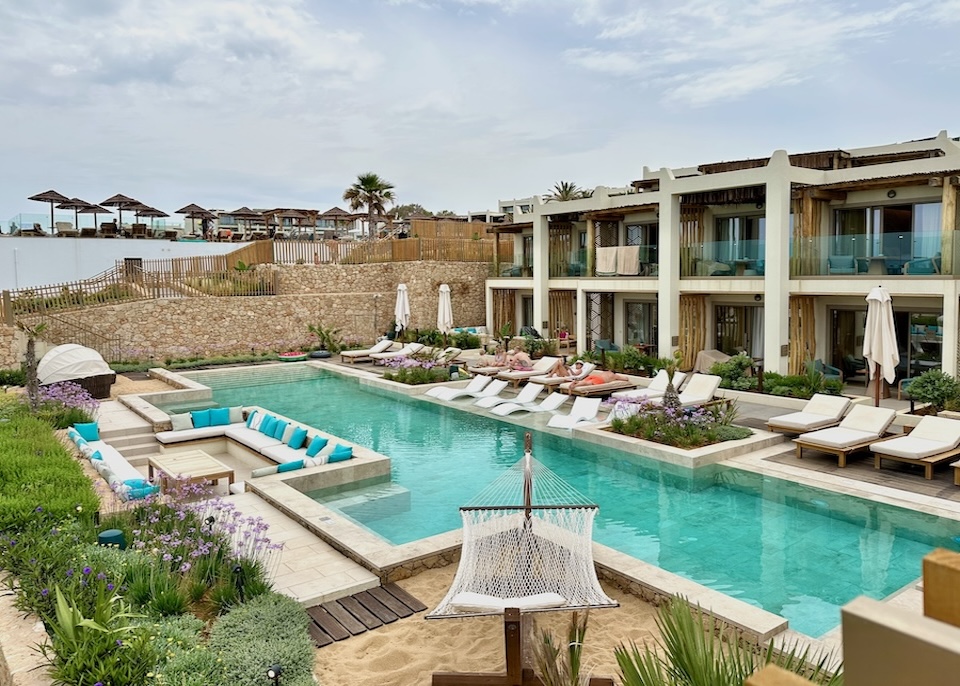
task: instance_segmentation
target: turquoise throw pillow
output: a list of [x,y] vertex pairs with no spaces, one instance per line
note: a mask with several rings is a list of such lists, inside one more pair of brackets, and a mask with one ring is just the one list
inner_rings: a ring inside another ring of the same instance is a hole
[[149,487],[151,484],[145,479],[128,479],[123,481],[124,485],[132,489],[145,488]]
[[282,437],[288,425],[289,424],[285,421],[278,420],[274,426],[271,435],[278,440],[282,440]]
[[230,408],[213,408],[209,410],[210,425],[215,426],[228,425],[230,422]]
[[102,460],[103,458],[101,453],[99,450],[92,452],[89,458],[91,461],[98,460]]
[[256,417],[258,413],[256,410],[250,412],[247,418],[246,422],[246,426],[249,428],[253,422]]
[[307,434],[306,429],[299,427],[294,430],[287,445],[293,449],[300,449],[304,444]]
[[311,441],[306,451],[306,455],[309,457],[314,457],[328,444],[328,439],[324,437],[315,436]]
[[194,428],[199,428],[211,426],[211,417],[210,410],[203,410],[199,411],[194,411],[190,412]]
[[131,500],[136,500],[141,499],[159,492],[159,485],[148,485],[138,488],[132,488],[127,491],[127,498]]
[[331,463],[348,460],[352,457],[353,448],[349,446],[337,446],[328,457],[328,463]]
[[84,423],[74,424],[74,427],[83,439],[87,441],[96,441],[100,440],[99,435],[98,422],[92,422],[90,423]]
[[280,464],[277,469],[277,473],[291,471],[300,469],[304,467],[304,460],[298,460],[296,461],[289,462],[282,464]]
[[259,431],[265,435],[269,436],[273,436],[273,430],[275,427],[278,420],[271,415],[267,415],[263,420],[260,425]]

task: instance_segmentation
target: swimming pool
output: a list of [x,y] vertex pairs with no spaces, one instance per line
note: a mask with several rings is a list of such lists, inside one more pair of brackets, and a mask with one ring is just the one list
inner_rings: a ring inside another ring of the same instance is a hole
[[[938,545],[956,550],[960,523],[721,466],[689,470],[577,440],[537,432],[533,452],[540,461],[601,507],[593,530],[596,541],[787,618],[794,629],[816,637],[839,624],[839,606],[861,594],[881,599],[919,577],[921,557]],[[521,457],[524,427],[360,385],[357,380],[305,367],[296,370],[190,375],[214,389],[214,399],[223,405],[258,404],[392,457],[392,484],[367,484],[359,490],[310,494],[396,545],[460,527],[459,508]]]

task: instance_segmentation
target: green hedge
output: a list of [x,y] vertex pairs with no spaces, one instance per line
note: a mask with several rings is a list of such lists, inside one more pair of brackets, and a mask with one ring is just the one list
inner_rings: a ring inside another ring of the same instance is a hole
[[22,526],[40,511],[55,519],[76,516],[78,506],[81,512],[91,516],[99,508],[99,499],[90,480],[84,474],[81,465],[74,459],[52,431],[50,425],[29,415],[22,403],[6,401],[0,407],[0,530]]

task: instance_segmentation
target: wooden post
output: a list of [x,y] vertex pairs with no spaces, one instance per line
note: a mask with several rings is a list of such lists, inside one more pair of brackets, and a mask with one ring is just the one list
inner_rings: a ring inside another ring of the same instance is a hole
[[11,295],[9,290],[4,290],[2,293],[2,311],[2,319],[4,323],[11,326],[14,325]]
[[506,608],[504,614],[504,632],[506,663],[506,686],[522,686],[522,638],[520,611],[516,608]]

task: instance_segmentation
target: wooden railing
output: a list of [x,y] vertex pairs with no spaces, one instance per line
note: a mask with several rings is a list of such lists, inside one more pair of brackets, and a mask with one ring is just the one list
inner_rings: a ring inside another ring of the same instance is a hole
[[151,297],[145,294],[126,278],[121,269],[114,268],[86,280],[20,289],[3,292],[5,324],[12,324],[19,319],[32,316],[118,302],[126,302]]
[[48,312],[37,318],[36,323],[42,323],[47,326],[43,334],[44,340],[55,345],[74,343],[96,350],[108,362],[117,362],[123,360],[123,346],[119,336],[105,336],[89,329],[75,321],[61,314],[55,315]]

